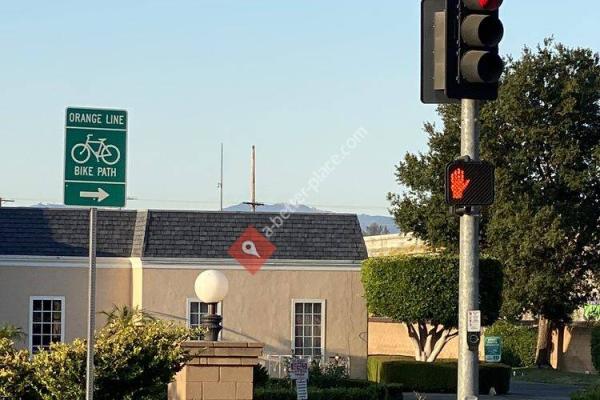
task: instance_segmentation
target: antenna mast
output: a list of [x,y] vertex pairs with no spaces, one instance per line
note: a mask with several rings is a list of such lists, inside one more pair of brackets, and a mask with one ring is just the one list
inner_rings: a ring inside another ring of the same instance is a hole
[[220,190],[220,211],[223,211],[223,143],[221,143],[221,148],[220,167],[220,181],[218,185],[218,186]]

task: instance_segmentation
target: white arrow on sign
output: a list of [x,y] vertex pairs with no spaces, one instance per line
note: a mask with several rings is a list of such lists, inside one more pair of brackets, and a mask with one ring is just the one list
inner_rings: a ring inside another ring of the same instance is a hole
[[80,197],[83,198],[90,198],[97,199],[98,202],[102,202],[104,200],[109,197],[109,194],[101,188],[100,189],[99,187],[97,192],[80,191]]

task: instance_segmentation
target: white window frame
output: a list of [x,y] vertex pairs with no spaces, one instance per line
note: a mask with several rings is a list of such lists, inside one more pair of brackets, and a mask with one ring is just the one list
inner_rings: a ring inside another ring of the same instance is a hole
[[33,353],[33,304],[34,300],[61,300],[61,327],[60,342],[63,343],[65,342],[65,332],[66,310],[66,305],[65,296],[30,296],[29,302],[28,313],[28,327],[29,331],[28,338],[28,348],[30,353]]
[[327,314],[326,305],[326,299],[291,299],[291,314],[290,312],[291,319],[291,347],[292,355],[295,355],[296,346],[295,345],[295,308],[296,304],[301,303],[321,303],[321,360],[327,360],[325,349],[326,349],[326,318]]
[[[190,320],[191,302],[205,303],[200,300],[200,299],[192,297],[190,297],[186,299],[186,327],[190,329]],[[222,310],[222,302],[218,302],[217,305],[216,310],[216,314],[221,316],[222,317],[223,317]],[[219,340],[223,340],[222,339],[223,328],[219,333]]]

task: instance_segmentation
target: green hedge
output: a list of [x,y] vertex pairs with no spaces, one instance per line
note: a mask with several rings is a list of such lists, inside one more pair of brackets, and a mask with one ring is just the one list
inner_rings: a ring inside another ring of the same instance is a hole
[[600,326],[594,326],[591,333],[591,354],[592,362],[595,368],[600,371]]
[[[455,393],[457,388],[457,361],[448,360],[431,363],[425,363],[398,357],[380,356],[368,356],[368,374],[369,380],[380,383],[387,384],[395,383],[402,384],[406,391],[411,391],[435,393]],[[503,364],[481,364],[479,377],[480,381],[480,393],[488,393],[493,386],[498,394],[506,394],[509,390],[511,374],[511,368]]]
[[[311,400],[402,400],[402,394],[395,390],[393,397],[388,395],[386,386],[372,384],[368,386],[360,388],[354,387],[345,387],[323,388],[309,387],[308,392],[308,398]],[[297,397],[295,389],[287,388],[272,388],[267,387],[263,388],[256,388],[254,391],[254,400],[296,400]]]
[[583,391],[577,392],[571,395],[571,400],[600,400],[600,386],[597,386],[593,387]]
[[513,324],[508,321],[498,321],[485,331],[485,336],[498,336],[502,338],[502,362],[513,367],[529,367],[534,365],[535,361],[535,356],[537,337],[537,331],[535,328],[521,325]]

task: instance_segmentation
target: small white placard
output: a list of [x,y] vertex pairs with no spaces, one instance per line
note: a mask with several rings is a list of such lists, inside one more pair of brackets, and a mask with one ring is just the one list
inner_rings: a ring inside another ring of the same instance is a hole
[[290,378],[297,380],[308,380],[308,359],[300,359],[296,358],[292,359],[290,367]]
[[468,311],[467,330],[467,332],[480,332],[481,330],[481,311],[479,310],[470,310],[472,311]]

